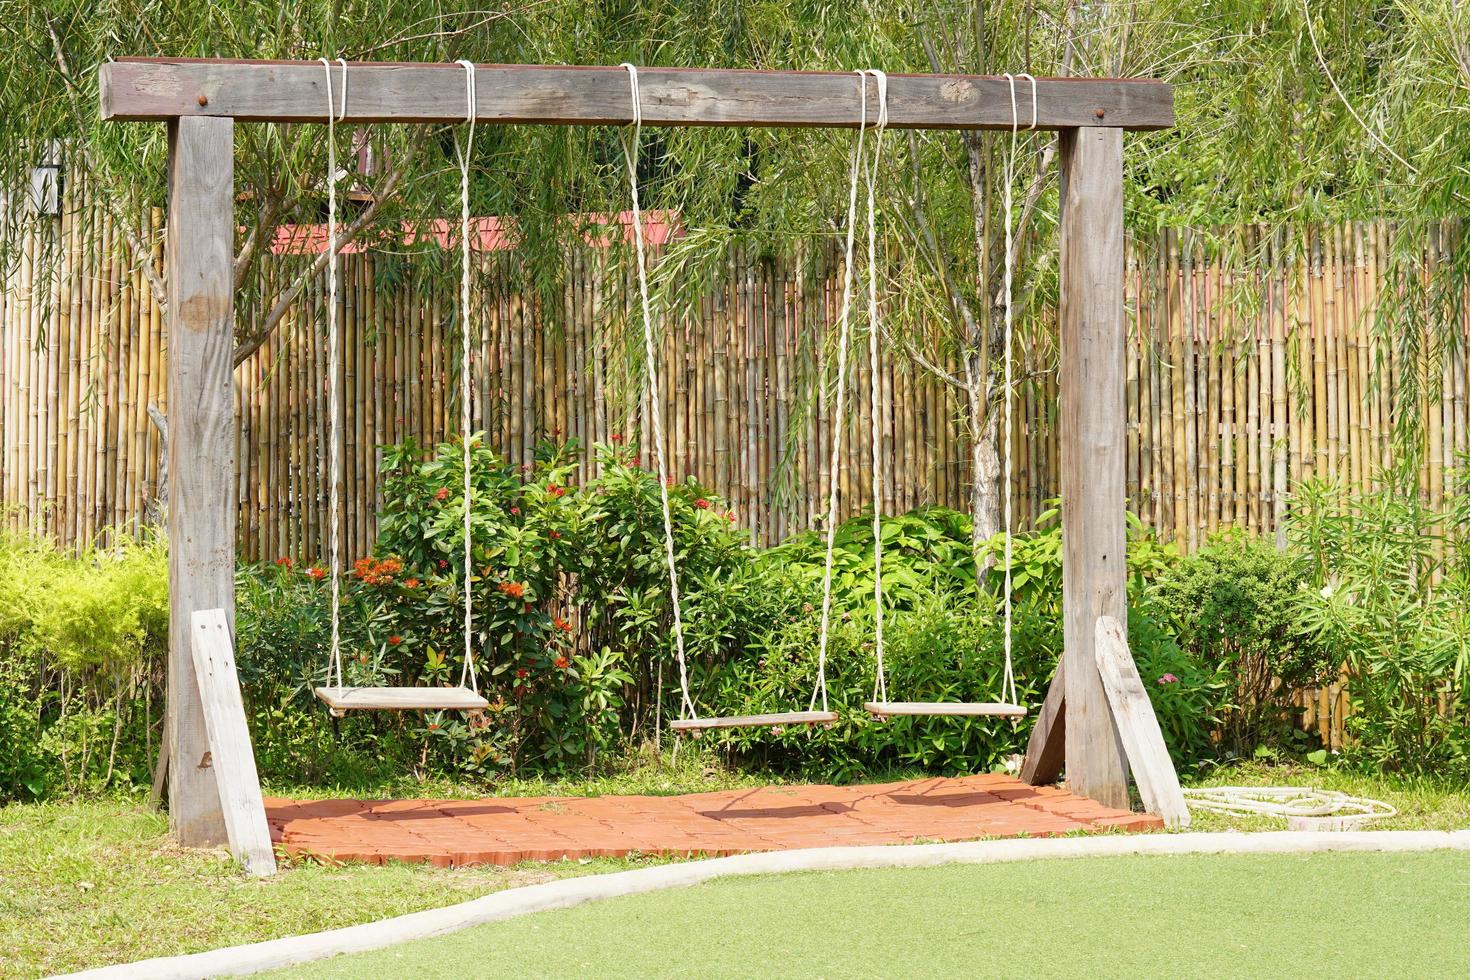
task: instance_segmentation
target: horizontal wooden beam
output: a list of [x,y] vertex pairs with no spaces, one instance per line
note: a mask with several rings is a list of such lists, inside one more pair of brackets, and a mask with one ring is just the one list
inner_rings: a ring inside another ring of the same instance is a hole
[[[900,129],[1011,129],[1014,109],[1021,125],[1049,129],[1085,126],[1148,130],[1172,127],[1174,120],[1172,86],[1146,79],[1041,79],[1036,83],[1034,107],[1030,81],[1016,80],[1014,108],[1008,79],[988,75],[889,75],[887,124]],[[161,120],[185,116],[222,116],[242,122],[327,122],[326,76],[321,63],[171,59],[123,59],[100,66],[101,116],[113,120]],[[650,125],[857,128],[860,120],[859,78],[853,73],[664,68],[639,69],[643,122]],[[620,67],[478,66],[476,118],[479,123],[622,125],[632,121],[628,73]],[[347,68],[346,122],[456,123],[466,120],[465,71],[460,65],[360,63]],[[870,123],[878,104],[874,80],[867,81]],[[334,65],[332,85],[340,99],[340,67]]]

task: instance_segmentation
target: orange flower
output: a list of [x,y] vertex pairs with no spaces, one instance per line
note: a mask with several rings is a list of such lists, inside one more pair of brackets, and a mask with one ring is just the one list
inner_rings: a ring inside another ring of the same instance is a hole
[[399,646],[402,642],[402,637],[397,635],[390,635],[387,641],[390,646]]
[[711,505],[707,499],[701,498],[695,501],[695,507],[702,509],[709,509]]
[[523,597],[525,592],[525,585],[519,582],[512,581],[500,583],[498,587],[502,593],[514,599],[519,599]]
[[312,566],[307,573],[310,578],[317,580],[321,580],[327,576],[327,571],[318,566]]
[[565,655],[561,655],[555,659],[554,664],[558,669],[567,669],[571,664],[570,660]]
[[573,628],[572,624],[568,621],[562,618],[555,618],[553,621],[553,625],[555,629],[565,632],[571,632]]
[[613,443],[622,443],[624,436],[620,433],[614,433],[609,437]]
[[402,563],[399,559],[391,557],[375,560],[369,556],[357,560],[354,564],[354,575],[364,582],[370,585],[382,585],[390,583],[394,575],[403,569]]
[[419,579],[415,578],[409,578],[404,580],[403,584],[406,588],[413,589],[418,587],[420,583]]
[[285,556],[276,559],[274,563],[276,566],[281,567],[289,571],[293,568],[294,563],[292,558]]
[[438,723],[430,722],[427,726],[428,730],[433,731],[438,730],[439,726]]
[[438,501],[443,502],[449,498],[450,494],[450,489],[446,487],[442,487],[435,493],[435,497]]
[[550,483],[547,488],[548,492],[554,497],[559,498],[565,495],[567,489],[554,483]]
[[553,540],[559,540],[561,537],[561,532],[554,530],[548,532],[549,538]]

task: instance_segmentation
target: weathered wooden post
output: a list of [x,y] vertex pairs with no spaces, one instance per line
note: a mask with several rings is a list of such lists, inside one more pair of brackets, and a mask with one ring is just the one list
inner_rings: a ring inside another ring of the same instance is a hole
[[1060,446],[1062,491],[1064,656],[1061,667],[1065,706],[1065,767],[1069,791],[1124,810],[1129,803],[1127,770],[1122,746],[1095,660],[1097,620],[1106,615],[1126,624],[1127,611],[1124,362],[1125,350],[1122,153],[1123,131],[1119,128],[1086,127],[1061,130],[1060,298]]
[[223,608],[233,632],[236,505],[233,479],[235,444],[232,356],[233,334],[233,119],[187,115],[169,122],[167,277],[167,325],[170,502],[168,513],[170,604],[167,733],[170,745],[169,804],[171,829],[181,845],[204,846],[225,842],[226,831],[193,662],[191,622],[196,611]]

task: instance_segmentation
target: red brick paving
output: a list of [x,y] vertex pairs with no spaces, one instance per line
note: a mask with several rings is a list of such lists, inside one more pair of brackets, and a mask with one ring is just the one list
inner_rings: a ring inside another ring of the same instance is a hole
[[727,854],[849,844],[897,844],[918,841],[957,841],[984,837],[1053,836],[1080,830],[1115,828],[1136,830],[1162,827],[1157,817],[1112,809],[1052,787],[1031,787],[1008,775],[977,775],[959,778],[934,778],[877,785],[776,787],[665,797],[636,796],[509,798],[473,800],[331,800],[304,802],[268,798],[265,802],[273,839],[289,853],[357,862],[427,862],[440,866],[514,863],[588,857],[622,857],[634,852],[649,855]]

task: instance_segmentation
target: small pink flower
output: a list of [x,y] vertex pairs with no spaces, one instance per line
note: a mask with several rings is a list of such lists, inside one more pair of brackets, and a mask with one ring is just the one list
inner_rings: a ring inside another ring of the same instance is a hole
[[1176,683],[1180,680],[1176,675],[1169,673],[1165,673],[1157,679],[1157,683],[1161,686]]

